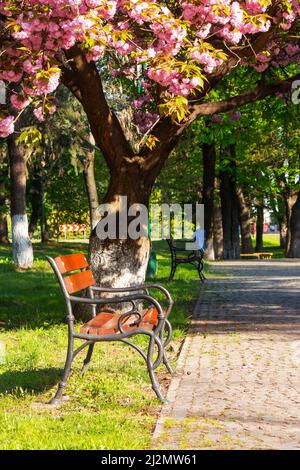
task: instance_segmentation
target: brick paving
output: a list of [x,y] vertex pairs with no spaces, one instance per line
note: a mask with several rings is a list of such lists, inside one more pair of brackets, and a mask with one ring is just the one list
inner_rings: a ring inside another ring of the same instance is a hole
[[214,263],[212,267],[212,276],[203,288],[195,309],[191,327],[183,346],[177,364],[178,375],[172,379],[168,393],[168,403],[164,405],[155,430],[153,448],[170,449],[300,449],[300,260],[271,260],[267,261],[237,261]]

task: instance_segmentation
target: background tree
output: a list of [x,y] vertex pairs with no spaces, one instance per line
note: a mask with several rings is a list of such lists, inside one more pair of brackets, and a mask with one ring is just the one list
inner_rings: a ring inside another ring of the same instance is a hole
[[18,142],[19,133],[24,123],[24,115],[16,124],[16,132],[10,135],[7,140],[10,171],[10,207],[12,231],[12,240],[13,258],[16,266],[21,269],[27,269],[32,267],[33,261],[33,251],[31,241],[29,237],[28,226],[28,221],[26,209],[26,187],[27,165],[26,151],[23,144]]
[[8,213],[8,203],[7,205],[8,197],[8,189],[7,191],[8,183],[8,176],[7,153],[7,147],[4,142],[0,144],[0,244],[8,244],[8,223],[7,219]]

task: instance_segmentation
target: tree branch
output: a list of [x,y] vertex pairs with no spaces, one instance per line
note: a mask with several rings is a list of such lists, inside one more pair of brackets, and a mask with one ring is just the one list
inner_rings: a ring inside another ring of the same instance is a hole
[[[168,154],[174,149],[178,142],[181,135],[190,122],[185,125],[178,124],[172,121],[170,117],[165,117],[160,120],[151,133],[159,140],[153,150],[144,147],[141,153],[145,158],[145,169],[150,172],[157,166],[161,169],[166,159]],[[197,101],[203,100],[203,99],[222,79],[237,63],[237,58],[230,58],[216,69],[214,73],[210,75],[209,80],[205,82],[203,90],[199,91],[196,97]]]
[[155,149],[150,152],[149,149],[145,149],[143,153],[146,156],[145,161],[145,167],[149,173],[149,177],[157,173],[156,168],[160,169],[163,165],[169,154],[175,147],[178,141],[180,136],[188,126],[200,116],[207,116],[223,112],[227,112],[249,103],[266,98],[279,92],[288,92],[291,88],[292,83],[296,80],[300,79],[300,73],[294,76],[284,80],[269,84],[262,84],[254,89],[225,100],[213,102],[205,102],[191,106],[191,111],[187,120],[182,125],[174,123],[170,118],[164,118],[161,122],[155,134],[159,139]]
[[78,82],[77,81],[76,73],[71,70],[73,69],[66,68],[68,67],[62,65],[61,67],[60,67],[62,71],[61,80],[64,86],[68,88],[81,104],[82,104],[82,98],[81,93]]
[[[227,48],[222,41],[218,40],[214,46],[223,50],[228,54],[228,59],[211,74],[209,75],[208,80],[205,84],[203,90],[197,93],[196,97],[197,101],[202,101],[203,99],[222,79],[226,75],[235,67],[238,65],[241,58],[248,58],[255,55],[265,48],[272,35],[273,31],[269,30],[256,36],[253,41],[241,47],[233,48]],[[180,136],[187,126],[197,118],[197,110],[195,106],[192,106],[190,116],[183,126],[178,125],[168,118],[162,119],[154,129],[152,133],[159,141],[154,152],[150,152],[149,149],[144,149],[141,153],[147,157],[151,155],[151,161],[147,158],[146,165],[149,169],[159,164],[160,155],[164,155],[172,146],[175,147]],[[220,111],[215,111],[208,114],[213,114]],[[214,40],[210,41],[213,45]],[[168,140],[165,136],[169,136]]]
[[64,70],[63,78],[68,87],[82,104],[87,116],[95,141],[103,153],[109,167],[112,170],[118,167],[120,162],[125,157],[133,156],[133,152],[125,136],[121,126],[116,116],[110,108],[106,100],[102,85],[101,79],[94,62],[88,62],[83,51],[77,46],[75,46],[66,52],[66,56],[71,69],[70,73]]
[[300,73],[294,76],[284,80],[269,84],[262,84],[254,89],[228,99],[220,101],[207,103],[202,103],[194,106],[188,120],[190,122],[194,121],[199,116],[206,116],[216,114],[216,113],[227,112],[244,105],[264,98],[280,92],[284,93],[289,91],[293,82],[296,80],[300,79]]

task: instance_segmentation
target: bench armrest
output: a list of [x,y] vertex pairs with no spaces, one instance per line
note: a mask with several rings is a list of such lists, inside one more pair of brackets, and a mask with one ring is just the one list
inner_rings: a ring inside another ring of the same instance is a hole
[[164,314],[161,306],[159,302],[151,296],[147,294],[134,294],[126,296],[119,297],[103,298],[101,299],[97,298],[85,297],[73,296],[69,296],[69,301],[76,303],[80,303],[92,305],[96,306],[98,305],[113,304],[117,304],[129,302],[133,304],[137,300],[143,300],[148,302],[156,308],[158,312],[158,320],[161,321],[165,319],[165,315]]
[[161,291],[165,296],[167,300],[168,304],[168,306],[165,315],[166,319],[168,317],[174,304],[174,302],[168,290],[164,287],[159,284],[147,284],[141,287],[145,288],[147,292],[149,287],[149,289],[156,289]]
[[156,289],[161,291],[165,296],[167,300],[168,304],[168,306],[166,312],[165,317],[168,317],[173,306],[174,302],[170,294],[166,288],[158,284],[143,284],[145,285],[115,288],[102,287],[92,286],[90,287],[91,291],[104,292],[112,293],[116,292],[133,292],[144,291],[148,296],[148,289]]

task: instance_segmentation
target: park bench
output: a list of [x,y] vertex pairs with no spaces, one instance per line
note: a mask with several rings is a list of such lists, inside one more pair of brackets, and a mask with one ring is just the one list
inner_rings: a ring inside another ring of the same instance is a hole
[[[204,266],[203,258],[204,254],[204,249],[195,250],[188,252],[184,246],[177,246],[177,242],[173,238],[169,238],[167,241],[170,249],[171,255],[171,269],[169,277],[169,281],[172,281],[173,279],[178,265],[189,263],[189,264],[193,264],[196,268],[198,272],[201,282],[204,282],[206,279],[203,272]],[[183,243],[183,241],[180,242]]]
[[[68,325],[68,346],[66,360],[62,378],[58,386],[57,392],[49,404],[58,404],[62,397],[63,390],[67,383],[73,360],[84,348],[88,347],[87,355],[83,363],[82,372],[84,373],[91,359],[95,343],[105,341],[120,341],[133,347],[143,358],[146,362],[153,389],[159,399],[164,400],[154,370],[163,362],[169,372],[174,373],[168,361],[165,350],[172,337],[172,328],[168,318],[173,305],[173,301],[168,291],[163,287],[157,284],[153,284],[120,288],[97,287],[93,274],[84,255],[80,253],[53,258],[46,256],[56,275],[65,299]],[[79,332],[75,330],[73,308],[74,304],[88,305],[91,309],[91,319],[79,328]],[[149,337],[147,352],[129,340],[138,335],[145,335]],[[149,294],[149,289],[157,289],[163,293],[166,299],[167,306],[164,310],[159,302]],[[74,350],[74,339],[80,339],[85,342]],[[107,297],[100,297],[105,293]]]
[[258,252],[256,253],[251,253],[241,254],[240,256],[241,258],[252,259],[250,258],[259,259],[272,259],[273,253],[269,252]]

